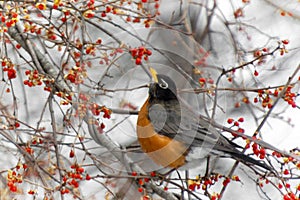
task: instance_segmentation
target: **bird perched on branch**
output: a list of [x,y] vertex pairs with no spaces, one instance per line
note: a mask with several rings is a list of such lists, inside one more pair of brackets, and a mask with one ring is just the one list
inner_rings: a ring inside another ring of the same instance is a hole
[[209,122],[205,121],[181,104],[177,96],[177,89],[173,80],[168,76],[160,74],[152,73],[155,82],[150,84],[149,92],[149,96],[139,112],[137,123],[137,137],[142,149],[156,164],[174,169],[184,166],[192,160],[204,158],[210,155],[215,155],[223,157],[230,157],[247,165],[252,165],[261,167],[268,170],[271,168],[267,165],[244,154],[238,150],[239,146],[227,139],[216,129],[210,126]]

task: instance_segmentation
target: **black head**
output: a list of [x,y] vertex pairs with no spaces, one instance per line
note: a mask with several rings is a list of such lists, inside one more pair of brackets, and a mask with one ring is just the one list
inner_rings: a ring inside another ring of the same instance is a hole
[[160,74],[157,74],[157,80],[158,82],[153,83],[150,85],[149,92],[150,100],[153,99],[163,100],[167,101],[168,100],[177,99],[176,93],[177,95],[177,89],[175,83],[168,76]]

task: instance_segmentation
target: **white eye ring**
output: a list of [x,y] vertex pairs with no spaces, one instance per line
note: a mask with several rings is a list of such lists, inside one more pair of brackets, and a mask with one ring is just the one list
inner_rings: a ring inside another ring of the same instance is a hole
[[159,86],[163,89],[167,89],[168,87],[168,86],[167,82],[162,79],[161,78],[161,83],[159,83]]

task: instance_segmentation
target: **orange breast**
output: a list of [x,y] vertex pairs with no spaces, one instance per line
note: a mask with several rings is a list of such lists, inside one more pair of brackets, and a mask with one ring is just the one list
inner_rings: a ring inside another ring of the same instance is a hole
[[148,99],[141,109],[139,113],[137,125],[137,132],[138,140],[140,144],[143,151],[156,163],[164,167],[177,168],[185,164],[185,155],[187,151],[187,147],[183,144],[177,141],[165,136],[159,134],[155,132],[154,128],[150,122],[148,118],[148,109],[147,107],[148,103]]

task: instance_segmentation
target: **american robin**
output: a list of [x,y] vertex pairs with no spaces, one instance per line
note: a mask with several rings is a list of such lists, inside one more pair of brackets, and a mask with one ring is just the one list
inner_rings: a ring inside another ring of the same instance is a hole
[[142,149],[155,163],[164,167],[177,168],[183,166],[192,160],[198,158],[200,159],[212,154],[219,156],[231,157],[248,165],[253,165],[262,167],[266,169],[270,169],[267,165],[244,154],[238,150],[239,146],[229,140],[215,129],[210,127],[208,122],[204,121],[180,104],[177,95],[177,91],[175,83],[166,75],[158,74],[154,76],[155,82],[150,84],[149,93],[149,97],[139,111],[137,123],[137,137]]

